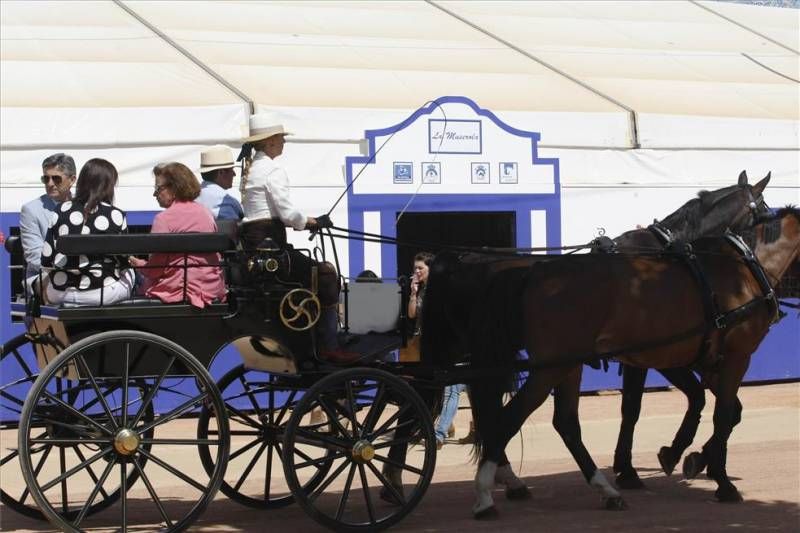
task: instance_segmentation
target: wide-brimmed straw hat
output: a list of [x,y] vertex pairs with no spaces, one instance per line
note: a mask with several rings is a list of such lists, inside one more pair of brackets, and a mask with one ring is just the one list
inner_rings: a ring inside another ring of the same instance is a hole
[[250,136],[243,140],[246,142],[252,142],[268,138],[274,135],[291,135],[291,133],[286,131],[281,121],[278,116],[272,113],[262,113],[251,115],[249,121],[249,128]]
[[224,145],[215,145],[201,152],[201,161],[200,172],[203,173],[221,169],[235,168],[235,163],[233,153],[229,147]]

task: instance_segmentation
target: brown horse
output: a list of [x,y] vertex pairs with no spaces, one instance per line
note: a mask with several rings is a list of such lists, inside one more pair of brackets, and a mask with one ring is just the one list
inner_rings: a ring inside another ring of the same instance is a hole
[[[738,233],[752,226],[742,213],[727,224],[718,217],[705,217],[699,222],[694,223],[679,210],[646,231],[636,230],[627,232],[614,239],[615,250],[625,252],[634,252],[646,250],[659,250],[673,242],[693,241],[701,237],[720,236],[728,230]],[[621,364],[623,378],[620,428],[614,456],[613,469],[617,475],[615,480],[618,487],[625,489],[636,489],[645,487],[632,463],[633,434],[639,417],[648,369]],[[705,403],[704,385],[690,368],[670,368],[658,370],[671,384],[686,395],[688,408],[671,444],[660,448],[658,458],[665,473],[670,475],[679,461],[683,453],[693,441]],[[751,206],[758,216],[766,215],[769,211],[763,200],[763,191],[770,179],[770,173],[750,189]],[[710,213],[713,205],[726,200],[719,194],[727,189],[711,192],[701,191],[696,200],[702,212]],[[746,171],[741,171],[738,182],[739,194],[748,192]]]
[[[493,511],[491,492],[498,463],[509,440],[555,387],[555,409],[553,423],[591,486],[600,490],[606,508],[624,508],[622,498],[599,471],[581,441],[578,406],[582,361],[612,355],[627,364],[645,368],[679,368],[698,364],[717,375],[717,397],[714,415],[714,433],[702,451],[710,475],[719,485],[716,495],[722,501],[739,501],[741,496],[726,474],[726,443],[738,415],[736,394],[752,354],[765,335],[776,313],[770,285],[774,286],[796,258],[800,247],[800,211],[790,208],[779,211],[776,220],[758,225],[755,253],[766,275],[760,276],[757,266],[748,266],[746,258],[727,238],[701,239],[691,249],[698,268],[691,268],[685,254],[597,254],[565,257],[535,262],[529,269],[509,268],[504,260],[440,253],[431,270],[423,319],[422,358],[444,364],[469,352],[473,367],[484,370],[484,377],[472,383],[473,414],[479,436],[480,465],[476,477],[478,500],[473,510],[477,518]],[[507,404],[502,406],[502,393],[510,376],[516,351],[524,347],[530,355],[531,376]],[[709,289],[716,296],[711,314],[705,295]]]
[[[739,176],[737,184],[711,191],[700,191],[696,196],[650,229],[641,229],[628,232],[615,239],[615,246],[628,250],[660,250],[663,244],[661,236],[670,235],[673,240],[692,240],[702,236],[719,235],[729,228],[736,230],[752,227],[758,217],[770,212],[763,199],[763,192],[770,179],[769,175],[753,186],[749,184],[744,170]],[[530,496],[527,487],[513,472],[506,457],[502,456],[499,461],[496,479],[497,483],[506,486],[506,496],[510,499],[524,499]],[[554,256],[537,256],[525,255],[510,259],[505,255],[498,260],[487,258],[497,268],[508,270],[518,269],[523,275],[533,262],[550,260]],[[392,459],[399,463],[403,462],[406,451],[404,445],[393,446],[390,452]],[[402,493],[401,472],[391,472],[392,468],[388,467],[390,477],[395,480],[395,489]],[[429,403],[435,403],[434,397],[442,398],[426,388],[419,392],[429,398]],[[464,309],[474,302],[471,295],[476,291],[471,289],[465,289],[466,300]],[[628,441],[632,442],[634,418],[630,432],[622,433]],[[642,389],[646,370],[634,369],[642,375]],[[393,500],[388,489],[383,495],[388,501]],[[470,347],[463,347],[459,354],[470,352]],[[633,369],[628,369],[626,373],[633,373]]]

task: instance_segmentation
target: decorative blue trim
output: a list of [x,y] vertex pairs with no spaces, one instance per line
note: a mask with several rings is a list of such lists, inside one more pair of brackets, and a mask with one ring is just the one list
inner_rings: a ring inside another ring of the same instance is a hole
[[[546,237],[548,246],[557,247],[561,245],[561,208],[560,167],[558,158],[541,158],[538,154],[538,143],[541,137],[539,132],[524,131],[504,123],[492,112],[482,108],[469,98],[462,96],[443,96],[421,107],[400,123],[382,129],[366,130],[364,135],[367,142],[368,152],[367,156],[350,156],[345,159],[346,181],[349,186],[363,166],[374,164],[376,153],[376,145],[378,137],[387,137],[381,146],[389,142],[394,134],[405,129],[422,116],[431,115],[444,104],[454,103],[467,105],[477,116],[489,119],[502,130],[513,136],[531,139],[531,165],[551,165],[555,192],[539,194],[423,194],[414,197],[409,212],[435,212],[514,211],[516,215],[516,246],[521,247],[531,247],[530,210],[542,210],[546,212]],[[397,215],[412,198],[413,194],[356,194],[351,186],[348,190],[348,219],[350,229],[363,231],[364,212],[379,211],[381,219],[381,234],[390,237],[396,237],[395,219]],[[394,278],[397,274],[396,245],[381,244],[382,276]],[[350,276],[354,277],[364,269],[364,247],[362,241],[350,240],[349,253]],[[448,122],[473,122],[469,119],[448,119]],[[428,119],[432,121],[443,119]]]

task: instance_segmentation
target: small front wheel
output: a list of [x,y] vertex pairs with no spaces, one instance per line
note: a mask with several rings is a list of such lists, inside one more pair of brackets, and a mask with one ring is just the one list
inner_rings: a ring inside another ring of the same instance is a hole
[[[412,511],[426,492],[433,475],[436,457],[436,443],[430,410],[417,392],[405,381],[382,370],[355,368],[337,372],[322,379],[309,389],[294,409],[284,434],[284,474],[297,503],[317,522],[336,531],[361,532],[382,530],[395,524]],[[307,481],[322,463],[328,465],[324,479],[309,492]],[[324,422],[312,424],[311,420],[315,413],[322,413]]]
[[[275,374],[249,369],[240,364],[226,373],[218,382],[218,387],[225,403],[231,436],[231,449],[227,472],[220,489],[226,496],[246,506],[262,509],[276,509],[292,504],[294,499],[283,477],[283,435],[292,412],[303,394],[296,381]],[[198,422],[198,440],[217,436],[219,431],[213,411],[203,407]],[[323,461],[314,467],[315,473],[306,482],[304,490],[308,491],[318,485],[330,467],[330,463]],[[210,473],[215,466],[208,446],[200,446],[200,456],[206,471]]]

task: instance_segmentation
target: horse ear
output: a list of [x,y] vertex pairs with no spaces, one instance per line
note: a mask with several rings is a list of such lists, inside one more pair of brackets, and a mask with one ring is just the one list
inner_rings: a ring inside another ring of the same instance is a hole
[[746,170],[742,170],[738,178],[738,185],[743,186],[743,185],[747,185],[748,181]]
[[769,182],[771,177],[771,170],[763,179],[753,186],[753,191],[758,194],[761,194]]

